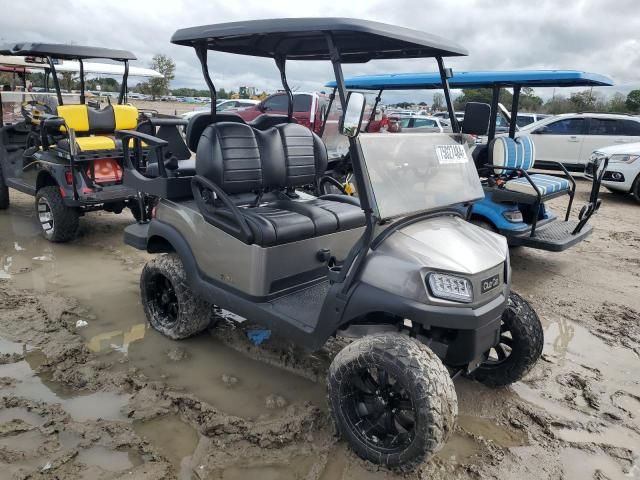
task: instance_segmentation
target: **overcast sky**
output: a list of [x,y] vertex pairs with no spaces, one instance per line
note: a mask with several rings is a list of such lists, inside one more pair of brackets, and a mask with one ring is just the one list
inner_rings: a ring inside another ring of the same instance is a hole
[[[193,49],[170,44],[169,40],[175,29],[197,25],[262,18],[317,16],[342,16],[381,21],[422,30],[454,40],[469,50],[469,56],[451,59],[447,62],[454,70],[473,69],[514,69],[518,68],[575,69],[605,74],[613,78],[618,87],[603,92],[626,91],[640,86],[640,59],[638,2],[634,0],[545,0],[539,1],[463,0],[459,1],[409,0],[352,0],[348,1],[302,0],[246,0],[240,1],[202,0],[111,0],[104,2],[73,0],[29,0],[5,5],[0,16],[0,38],[1,42],[26,41],[45,41],[129,49],[139,57],[135,65],[147,67],[154,53],[165,53],[176,61],[176,75],[172,87],[205,87]],[[209,59],[210,68],[216,86],[237,90],[239,85],[255,86],[259,90],[273,91],[281,86],[273,61],[211,52]],[[288,66],[288,78],[292,88],[303,91],[319,90],[333,76],[328,62],[290,62]],[[344,67],[347,74],[424,71],[435,70],[435,61],[427,59],[396,61],[380,61]],[[547,88],[537,92],[545,97],[551,95]]]

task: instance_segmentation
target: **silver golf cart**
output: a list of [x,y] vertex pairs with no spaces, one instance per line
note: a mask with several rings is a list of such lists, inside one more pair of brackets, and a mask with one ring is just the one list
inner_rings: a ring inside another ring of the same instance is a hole
[[[143,305],[151,326],[173,339],[181,339],[207,328],[212,304],[265,326],[283,337],[310,350],[319,349],[333,334],[356,338],[334,358],[327,378],[332,414],[339,430],[360,457],[388,466],[411,465],[433,455],[453,433],[458,406],[452,378],[463,373],[494,387],[518,381],[536,362],[542,350],[543,331],[535,313],[523,299],[511,291],[508,249],[504,238],[466,222],[457,206],[483,197],[483,190],[462,134],[359,134],[366,100],[360,93],[346,93],[341,64],[393,58],[436,58],[448,104],[451,108],[443,57],[466,54],[461,46],[418,31],[369,21],[338,18],[305,18],[249,21],[181,29],[173,35],[172,43],[194,47],[212,96],[212,110],[203,129],[188,125],[188,144],[197,144],[194,173],[180,167],[170,174],[160,161],[152,170],[140,153],[142,141],[162,158],[165,141],[136,131],[118,131],[126,150],[130,138],[136,147],[126,151],[125,183],[150,198],[148,218],[124,230],[127,244],[159,255],[145,265],[140,280]],[[330,60],[333,66],[344,113],[339,129],[347,137],[359,196],[309,194],[327,169],[327,151],[319,136],[292,120],[292,98],[285,71],[286,61]],[[288,116],[265,117],[250,125],[230,114],[215,114],[215,89],[207,68],[207,50],[274,58],[290,101]],[[467,108],[465,125],[487,131],[488,106],[476,104]]]

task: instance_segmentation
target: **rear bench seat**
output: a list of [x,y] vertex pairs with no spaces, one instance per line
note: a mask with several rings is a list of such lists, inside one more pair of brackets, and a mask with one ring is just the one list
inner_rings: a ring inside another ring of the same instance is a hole
[[[57,107],[57,115],[64,119],[68,127],[74,129],[76,136],[76,143],[79,153],[102,151],[121,150],[122,146],[119,140],[114,137],[115,130],[124,129],[136,129],[138,122],[138,109],[129,105],[110,105],[102,109],[96,109],[83,104],[78,105],[61,105]],[[69,139],[65,138],[57,142],[56,146],[60,151],[69,152]],[[65,126],[60,131],[66,132]]]
[[[296,199],[295,188],[314,185],[318,177],[326,171],[327,159],[326,148],[320,138],[304,126],[288,123],[275,126],[261,131],[243,123],[220,122],[207,126],[197,144],[196,163],[196,174],[216,184],[237,204],[237,199],[242,199],[240,211],[252,231],[252,238],[247,242],[263,246],[273,246],[363,226],[365,222],[364,214],[360,208],[352,204],[335,199],[318,198],[311,200]],[[216,214],[222,220],[215,225],[231,234],[236,232],[225,228],[225,222],[233,217],[230,211],[217,203]],[[247,202],[247,194],[252,200]]]

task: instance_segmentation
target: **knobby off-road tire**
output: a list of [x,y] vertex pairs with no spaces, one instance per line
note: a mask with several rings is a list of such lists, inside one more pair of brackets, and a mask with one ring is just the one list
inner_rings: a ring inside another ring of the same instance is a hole
[[175,254],[163,254],[155,257],[144,266],[140,279],[141,297],[145,313],[152,327],[171,339],[177,340],[184,339],[205,330],[209,325],[213,309],[211,305],[202,299],[196,296],[188,286],[186,279],[186,273],[179,257]]
[[535,311],[522,297],[511,291],[507,307],[503,313],[500,338],[500,343],[489,352],[489,358],[470,376],[489,387],[499,387],[511,384],[523,378],[535,364],[542,353],[544,342],[544,335],[541,323]]
[[449,373],[440,360],[429,348],[412,338],[400,333],[383,333],[364,337],[355,341],[340,351],[331,364],[328,375],[328,392],[331,409],[339,434],[348,441],[352,448],[361,458],[390,467],[410,468],[429,458],[444,445],[454,430],[457,414],[457,397]]
[[7,185],[6,185],[1,165],[0,166],[0,210],[8,209],[10,204],[9,191]]
[[42,229],[43,234],[46,239],[52,242],[66,242],[74,239],[78,231],[79,225],[79,211],[75,208],[67,207],[64,203],[63,199],[57,186],[47,186],[40,189],[36,194],[35,200],[36,214]]

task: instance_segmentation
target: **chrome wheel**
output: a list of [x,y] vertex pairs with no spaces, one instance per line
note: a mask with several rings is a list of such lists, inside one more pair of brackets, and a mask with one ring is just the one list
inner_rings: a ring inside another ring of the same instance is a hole
[[39,197],[37,204],[37,211],[39,220],[42,228],[46,236],[53,236],[55,231],[54,228],[54,223],[52,210],[50,205],[48,201],[45,197]]

